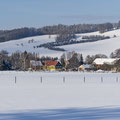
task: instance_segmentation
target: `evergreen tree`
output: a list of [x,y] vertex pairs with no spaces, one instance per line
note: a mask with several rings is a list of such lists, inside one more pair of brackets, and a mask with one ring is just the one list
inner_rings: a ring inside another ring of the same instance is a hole
[[83,65],[84,61],[83,63],[83,58],[82,53],[80,57],[79,65]]

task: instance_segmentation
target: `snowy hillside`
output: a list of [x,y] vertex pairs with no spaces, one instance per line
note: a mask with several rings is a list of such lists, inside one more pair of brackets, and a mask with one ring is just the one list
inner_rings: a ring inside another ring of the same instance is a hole
[[[77,40],[81,40],[81,36],[90,35],[102,35],[109,36],[112,38],[100,41],[88,43],[81,43],[69,45],[65,45],[60,47],[61,48],[63,48],[68,51],[75,51],[83,54],[83,56],[90,55],[99,54],[99,53],[108,55],[109,56],[111,52],[112,52],[117,49],[120,48],[120,28],[119,30],[115,30],[101,34],[98,32],[89,33],[83,34],[77,34]],[[50,35],[52,36],[47,35],[43,35],[43,36],[30,37],[22,39],[16,40],[11,41],[3,43],[0,43],[0,50],[7,50],[10,54],[17,51],[25,51],[25,50],[29,52],[34,52],[39,53],[40,56],[56,56],[60,57],[61,56],[63,52],[56,51],[47,49],[48,48],[34,48],[34,46],[37,46],[44,43],[50,42],[54,42],[55,40],[56,35]],[[115,35],[118,37],[113,37]]]
[[[89,35],[87,36],[92,35],[102,35],[109,36],[112,38],[100,41],[87,43],[77,44],[67,46],[67,45],[60,48],[64,48],[64,49],[69,51],[69,50],[73,51],[73,50],[77,52],[82,53],[84,56],[89,55],[99,54],[99,53],[108,55],[109,56],[111,52],[112,52],[117,49],[120,48],[120,29],[118,30],[116,30],[108,32],[101,34],[98,32],[83,34],[78,35],[78,36],[83,35]],[[118,36],[114,38],[114,35]]]
[[[21,51],[24,52],[24,51],[31,52],[40,53],[41,57],[43,55],[48,56],[52,55],[53,56],[57,56],[57,53],[59,52],[49,50],[44,48],[35,49],[34,46],[36,46],[44,43],[51,42],[55,41],[55,35],[51,35],[49,39],[49,35],[45,35],[43,36],[39,36],[24,38],[25,39],[13,40],[8,42],[0,43],[0,50],[7,50],[9,53],[10,54],[17,51]],[[59,54],[58,55],[59,57]]]

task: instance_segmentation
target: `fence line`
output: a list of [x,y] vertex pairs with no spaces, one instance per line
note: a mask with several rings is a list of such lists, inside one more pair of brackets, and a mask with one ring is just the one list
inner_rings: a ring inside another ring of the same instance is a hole
[[[80,82],[82,82],[82,83],[95,83],[95,81],[94,80],[92,81],[90,80],[90,78],[89,79],[86,79],[87,77],[86,76],[83,77],[83,80],[82,79],[79,79]],[[71,83],[71,80],[74,81],[74,83],[76,83],[75,78],[72,79],[72,78],[71,79],[70,78],[69,79],[66,77],[65,76],[62,78],[63,83]],[[113,79],[112,82],[111,81],[108,81],[108,79],[102,76],[102,77],[100,77],[100,81],[101,83],[105,83],[106,82],[106,83],[113,83]],[[44,83],[48,83],[46,81],[49,81],[49,79],[46,80],[46,79],[43,80],[43,77],[42,76],[40,77],[40,82],[42,85],[43,81],[45,81]],[[119,77],[116,77],[116,79],[114,80],[114,83],[119,83]],[[17,76],[14,77],[14,83],[17,84]],[[98,82],[98,79],[96,79],[96,83]],[[36,81],[34,81],[34,84]],[[58,79],[60,81],[60,79]],[[19,77],[20,80],[20,77]],[[54,80],[57,81],[57,80]],[[19,82],[19,80],[18,81]],[[92,78],[91,78],[92,79]],[[37,80],[37,79],[36,79]],[[50,80],[51,81],[51,80]],[[67,80],[67,81],[66,80]],[[23,81],[24,82],[24,81]],[[83,81],[83,82],[82,82]],[[106,81],[107,81],[107,82]],[[51,83],[52,83],[52,82]]]
[[33,76],[29,77],[25,76],[26,77],[22,76],[23,77],[19,76],[7,77],[8,76],[1,77],[0,75],[0,84],[3,83],[5,84],[9,82],[9,83],[20,84],[29,83],[27,84],[32,83],[30,84],[34,83],[32,84],[36,83],[34,84],[38,83],[39,85],[39,83],[44,84],[62,84],[60,83],[69,84],[78,84],[76,83],[80,84],[85,83],[83,84],[94,83],[94,84],[97,83],[95,84],[102,83],[107,83],[105,84],[109,83],[107,84],[112,83],[120,83],[120,76],[112,76],[114,77],[107,76],[109,77],[105,76],[96,76],[98,77],[94,76],[96,77],[92,76],[82,76],[78,77],[77,75],[77,77],[73,76],[62,76],[64,77],[60,76],[56,77],[52,76],[35,76],[37,77]]

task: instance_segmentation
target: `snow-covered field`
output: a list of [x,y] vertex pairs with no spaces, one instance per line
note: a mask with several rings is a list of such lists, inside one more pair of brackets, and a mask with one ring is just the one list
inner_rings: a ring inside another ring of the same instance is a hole
[[[119,73],[97,73],[65,72],[22,72],[6,71],[4,72],[0,72],[0,120],[90,120],[88,119],[95,120],[119,120],[120,118],[120,75]],[[14,80],[16,76],[16,81]]]
[[[7,41],[9,42],[0,43],[0,51],[3,50],[7,50],[9,54],[13,53],[17,51],[18,51],[24,52],[25,51],[29,52],[34,53],[34,52],[40,55],[41,56],[59,56],[63,53],[57,51],[53,51],[45,48],[34,48],[34,46],[35,46],[49,42],[54,42],[55,40],[56,35],[51,35],[49,39],[49,35],[44,35],[42,36],[29,37],[27,38],[22,39]],[[33,39],[33,43],[32,41]]]
[[[117,49],[120,48],[119,43],[120,45],[120,29],[116,30],[115,30],[103,33],[104,34],[100,34],[99,32],[88,33],[82,34],[77,34],[77,40],[79,40],[82,38],[79,36],[90,35],[102,35],[109,36],[112,38],[104,40],[90,43],[82,43],[62,46],[59,48],[63,48],[68,51],[75,51],[79,53],[82,53],[84,57],[87,55],[92,55],[102,53],[100,54],[105,54],[109,56],[111,53],[112,52]],[[63,53],[64,52],[60,52],[52,50],[51,50],[44,48],[35,48],[33,47],[44,43],[50,42],[54,42],[56,37],[56,35],[50,35],[52,36],[47,35],[43,35],[43,36],[30,37],[22,39],[16,40],[11,41],[3,43],[0,43],[0,50],[7,50],[10,54],[17,51],[25,51],[25,50],[29,52],[34,52],[39,53],[40,56],[47,56],[60,57]],[[35,41],[31,42],[29,41],[33,39]],[[116,36],[114,39],[113,36],[116,35]]]
[[[102,34],[98,32],[88,33],[84,34],[80,34],[77,36],[84,35],[82,36],[86,35],[90,36],[88,35],[100,35],[109,36],[112,38],[104,40],[95,42],[87,43],[77,44],[71,45],[67,45],[60,48],[65,48],[63,49],[70,51],[68,50],[79,52],[77,53],[82,53],[84,57],[85,56],[90,55],[100,54],[104,54],[108,56],[109,57],[111,53],[112,51],[113,53],[116,49],[120,48],[120,28],[119,30],[115,30],[107,32],[106,32]],[[118,36],[114,38],[113,36],[115,35]]]

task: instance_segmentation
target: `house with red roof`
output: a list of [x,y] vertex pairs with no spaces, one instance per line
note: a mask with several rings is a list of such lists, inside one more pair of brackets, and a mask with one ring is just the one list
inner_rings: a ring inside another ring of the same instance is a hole
[[62,70],[62,66],[60,62],[58,61],[45,61],[45,68],[43,69],[50,71],[61,71]]

